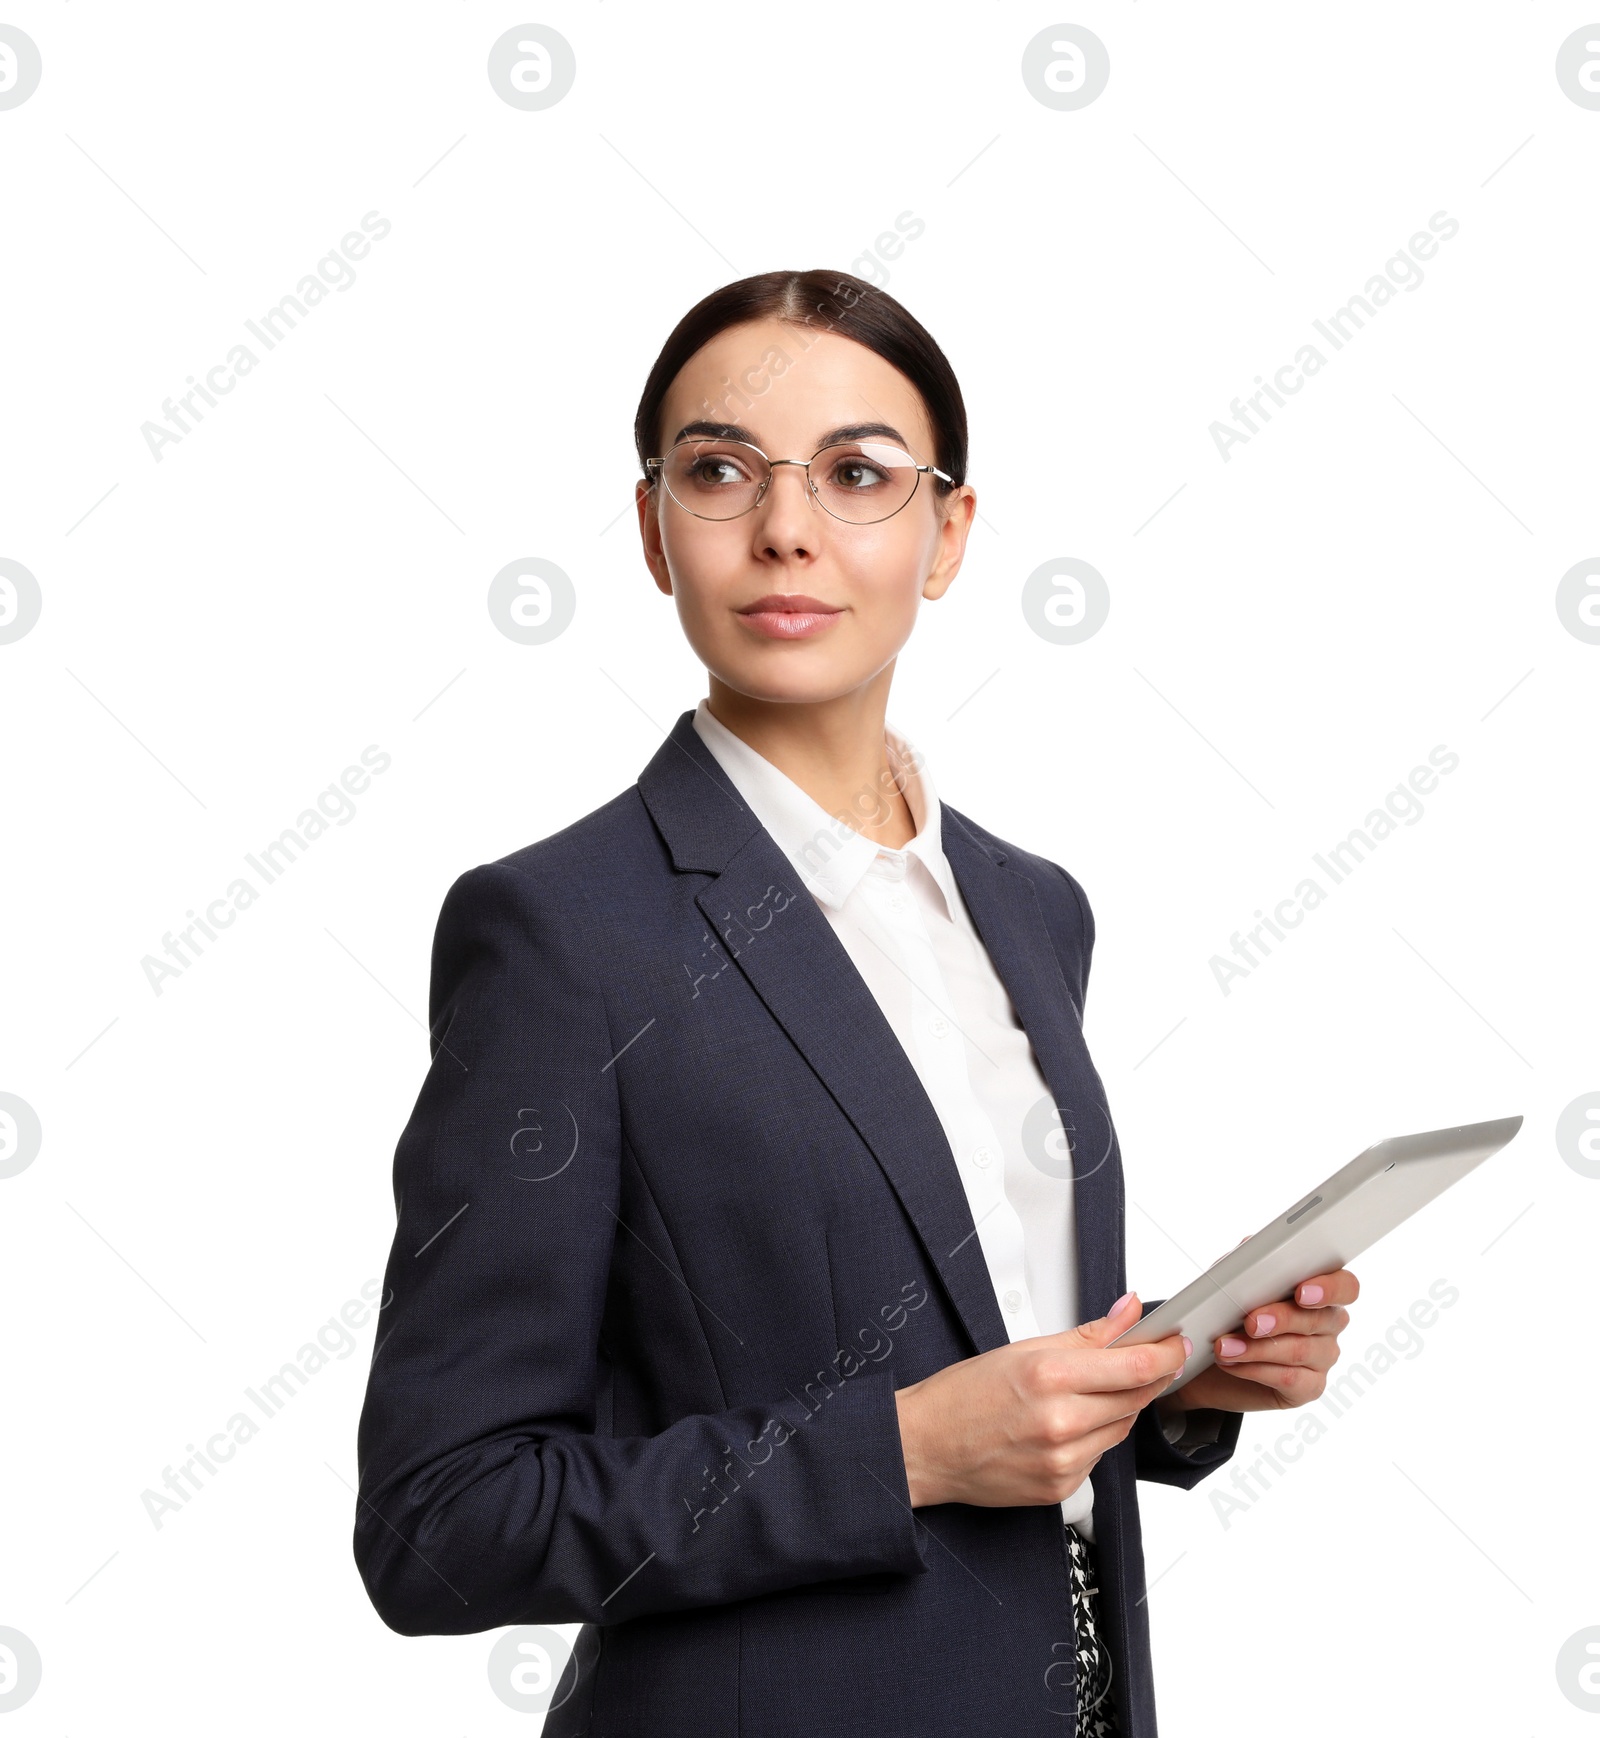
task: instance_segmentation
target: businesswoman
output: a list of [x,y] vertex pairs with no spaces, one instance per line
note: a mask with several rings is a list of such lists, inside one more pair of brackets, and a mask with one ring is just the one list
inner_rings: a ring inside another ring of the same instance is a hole
[[1233,1453],[1244,1411],[1302,1404],[1320,1394],[1357,1286],[1348,1271],[1315,1276],[1216,1346],[1218,1363],[1167,1396],[1186,1345],[1109,1346],[1142,1312],[1124,1277],[1124,1179],[1109,1107],[1080,1029],[1095,923],[1078,881],[939,800],[926,761],[885,719],[892,674],[921,607],[954,582],[974,512],[962,395],[943,352],[897,301],[846,274],[774,272],[725,286],[692,309],[666,341],[637,408],[638,512],[646,563],[710,678],[631,787],[561,832],[461,875],[445,897],[432,955],[431,1065],[394,1157],[397,1229],[358,1439],[357,1564],[378,1614],[402,1635],[457,1634],[523,1624],[583,1624],[544,1728],[554,1738],[932,1738],[1157,1732],[1135,1479],[1191,1487]]

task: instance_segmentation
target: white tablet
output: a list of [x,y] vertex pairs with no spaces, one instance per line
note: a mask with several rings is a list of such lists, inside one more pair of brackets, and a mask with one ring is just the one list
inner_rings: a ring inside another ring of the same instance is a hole
[[1244,1316],[1253,1309],[1291,1297],[1300,1281],[1350,1265],[1353,1259],[1508,1143],[1519,1130],[1523,1117],[1511,1117],[1383,1140],[1364,1151],[1285,1212],[1220,1259],[1195,1280],[1109,1343],[1147,1343],[1182,1331],[1192,1340],[1193,1352],[1165,1393],[1174,1392],[1215,1361],[1212,1342],[1223,1333],[1241,1330]]

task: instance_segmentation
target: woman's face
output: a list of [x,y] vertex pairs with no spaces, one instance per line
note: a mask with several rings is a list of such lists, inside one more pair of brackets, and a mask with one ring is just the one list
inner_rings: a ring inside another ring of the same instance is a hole
[[[823,702],[861,690],[889,668],[912,631],[921,599],[941,597],[958,572],[975,503],[970,486],[941,497],[931,476],[923,473],[909,502],[888,518],[864,524],[837,519],[811,495],[800,466],[777,465],[762,500],[742,516],[714,521],[685,511],[658,480],[652,489],[640,480],[637,503],[646,559],[660,589],[674,597],[683,630],[700,661],[726,686],[753,699],[793,703]],[[933,431],[919,392],[894,366],[854,340],[773,320],[730,327],[698,351],[677,375],[664,401],[659,435],[662,455],[694,424],[736,425],[769,459],[808,459],[842,429],[881,424],[872,438],[901,447],[919,463],[935,463]],[[807,606],[751,610],[774,598]],[[730,382],[744,382],[744,394],[730,397]]]

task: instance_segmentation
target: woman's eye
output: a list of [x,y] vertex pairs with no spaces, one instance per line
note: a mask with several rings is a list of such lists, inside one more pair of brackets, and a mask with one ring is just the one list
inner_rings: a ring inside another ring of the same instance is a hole
[[852,492],[871,487],[887,480],[884,472],[865,460],[860,458],[841,461],[835,468],[832,480],[844,489]]
[[692,473],[696,482],[709,485],[728,484],[742,480],[742,473],[732,460],[720,458],[707,458],[698,462]]

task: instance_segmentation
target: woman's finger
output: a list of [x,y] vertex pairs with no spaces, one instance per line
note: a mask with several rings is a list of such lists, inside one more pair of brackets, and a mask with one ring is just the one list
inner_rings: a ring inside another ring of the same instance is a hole
[[1294,1293],[1294,1301],[1307,1308],[1349,1304],[1358,1297],[1360,1288],[1355,1275],[1346,1268],[1313,1276],[1297,1284]]
[[1290,1333],[1252,1341],[1237,1335],[1223,1335],[1214,1344],[1217,1366],[1245,1375],[1252,1374],[1252,1366],[1292,1366],[1328,1370],[1338,1357],[1337,1339],[1324,1335]]
[[[1276,1363],[1244,1363],[1225,1367],[1218,1365],[1213,1368],[1223,1383],[1248,1382],[1282,1397],[1276,1404],[1297,1406],[1315,1398],[1325,1390],[1328,1372],[1319,1366]],[[1235,1403],[1225,1397],[1212,1402],[1223,1409],[1230,1409]],[[1204,1380],[1204,1376],[1195,1379],[1197,1383]]]
[[1248,1312],[1244,1318],[1243,1329],[1246,1336],[1253,1339],[1267,1338],[1277,1334],[1337,1335],[1349,1324],[1349,1311],[1338,1305],[1305,1310],[1286,1302],[1276,1302]]

